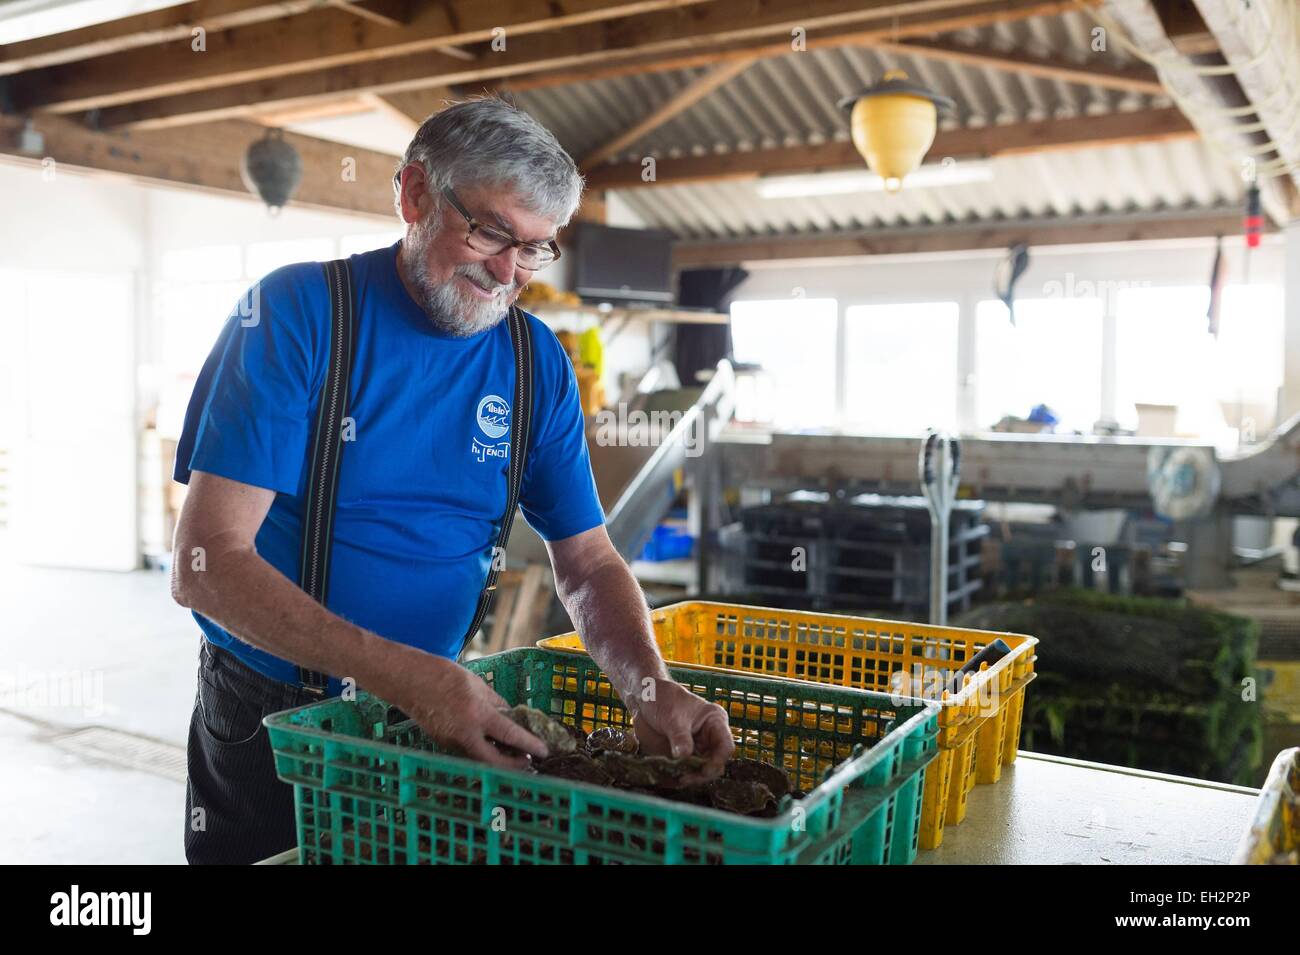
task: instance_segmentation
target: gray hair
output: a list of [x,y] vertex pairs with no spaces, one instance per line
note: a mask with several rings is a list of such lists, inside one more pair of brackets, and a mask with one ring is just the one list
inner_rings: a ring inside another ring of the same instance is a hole
[[455,103],[424,120],[411,141],[394,178],[395,202],[400,215],[400,173],[408,164],[417,163],[424,167],[430,192],[437,199],[445,186],[476,185],[505,188],[517,194],[528,212],[566,226],[578,206],[584,183],[573,160],[550,131],[528,114],[497,97],[483,97]]

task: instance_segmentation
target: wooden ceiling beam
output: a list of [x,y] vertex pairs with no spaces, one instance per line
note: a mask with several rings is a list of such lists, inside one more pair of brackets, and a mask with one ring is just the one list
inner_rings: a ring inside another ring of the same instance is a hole
[[0,45],[0,75],[7,75],[131,51],[177,41],[190,44],[195,27],[202,27],[207,34],[264,23],[303,13],[319,7],[322,0],[195,0],[151,12],[122,18],[77,29]]
[[[15,78],[12,96],[17,111],[74,112],[305,73],[315,73],[436,51],[440,47],[504,41],[507,51],[525,36],[584,25],[634,13],[653,19],[683,7],[717,0],[500,0],[449,0],[415,6],[408,23],[399,27],[358,18],[336,6],[208,36],[205,53],[194,53],[188,37],[147,50],[136,50],[25,73]],[[821,2],[852,2],[848,0],[817,0]]]
[[755,60],[738,59],[716,66],[690,83],[642,118],[583,157],[579,165],[584,172],[606,161],[691,107],[724,84],[733,79],[750,66]]
[[388,27],[400,27],[409,23],[412,13],[413,0],[328,0],[334,5],[357,16]]
[[713,241],[685,241],[674,244],[673,259],[674,268],[710,268],[732,266],[755,261],[819,259],[871,255],[904,255],[1008,248],[1020,243],[1036,246],[1108,243],[1207,237],[1241,234],[1240,210],[1215,208],[1164,213],[1141,213],[1091,217],[1035,219],[1019,223],[956,223],[922,227],[898,227],[860,232],[809,237],[779,236]]
[[[1178,109],[1168,108],[1028,122],[989,127],[940,130],[928,154],[932,157],[983,158],[1053,150],[1196,139],[1198,134]],[[587,188],[595,190],[643,188],[723,180],[750,179],[765,175],[802,174],[863,167],[863,160],[850,141],[811,146],[788,147],[699,156],[656,157],[654,181],[644,180],[642,162],[625,162],[598,167],[587,174]]]
[[282,128],[294,124],[357,114],[372,111],[376,106],[363,96],[344,98],[314,104],[296,109],[274,110],[254,113],[249,119],[268,127]]
[[1153,9],[1171,43],[1178,52],[1190,56],[1218,53],[1220,49],[1218,41],[1208,27],[1193,0],[1152,0]]
[[[347,92],[383,92],[451,84],[473,89],[485,83],[514,88],[513,77],[558,71],[578,80],[596,78],[622,66],[625,72],[683,68],[792,53],[790,36],[784,29],[791,14],[783,9],[775,33],[743,40],[753,31],[752,0],[739,0],[744,12],[732,7],[733,19],[720,21],[703,16],[713,8],[691,9],[691,18],[654,16],[627,20],[670,21],[678,26],[677,33],[650,46],[634,34],[624,34],[617,45],[610,45],[609,24],[589,24],[542,35],[529,34],[510,40],[506,51],[486,53],[471,65],[432,53],[349,65],[319,73],[305,73],[106,108],[98,116],[103,127],[154,129],[246,115],[251,104],[299,105],[317,98],[332,98]],[[1069,0],[984,0],[947,13],[942,10],[896,17],[879,15],[881,0],[810,0],[808,5],[821,4],[822,20],[840,23],[850,5],[866,20],[850,31],[832,27],[819,37],[815,19],[809,17],[807,48],[870,42],[902,36],[940,32],[1039,15],[1075,7]],[[925,3],[955,3],[969,0],[920,0]]]
[[408,127],[409,132],[413,135],[426,118],[462,98],[451,86],[410,91],[381,94],[362,94],[362,99],[374,108],[381,110]]
[[[123,176],[138,182],[195,189],[220,195],[253,198],[240,177],[240,161],[249,144],[265,134],[264,127],[251,123],[229,122],[190,127],[186,130],[129,134],[94,132],[64,117],[48,116],[33,119],[33,127],[45,139],[39,154],[26,153],[22,147],[23,119],[0,115],[0,156],[37,166],[52,159],[56,177],[60,168],[108,176]],[[303,177],[290,206],[350,212],[395,221],[391,178],[400,157],[345,144],[284,132],[283,137],[297,149],[303,161]]]
[[1057,58],[1047,58],[1021,52],[970,47],[947,40],[929,39],[915,39],[899,43],[885,42],[873,44],[875,49],[939,61],[986,68],[1044,79],[1099,87],[1118,91],[1155,96],[1165,95],[1165,91],[1154,70],[1147,68],[1120,69],[1092,64],[1076,64]]
[[[975,0],[968,6],[954,11],[885,18],[854,26],[809,30],[805,38],[805,50],[812,50],[857,45],[875,47],[883,41],[926,36],[984,27],[997,23],[1058,15],[1079,8],[1073,0]],[[774,41],[767,38],[730,43],[725,46],[685,52],[626,55],[604,65],[587,65],[577,68],[543,69],[510,76],[491,85],[503,93],[523,91],[652,72],[698,68],[736,59],[768,58],[792,53],[790,38],[783,37]]]

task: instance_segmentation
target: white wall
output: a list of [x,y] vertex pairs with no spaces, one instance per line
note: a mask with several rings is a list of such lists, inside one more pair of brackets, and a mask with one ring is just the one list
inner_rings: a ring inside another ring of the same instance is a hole
[[140,273],[145,260],[145,201],[139,190],[121,181],[98,181],[58,167],[0,162],[0,189],[6,216],[0,235],[0,277],[5,305],[0,363],[0,440],[8,447],[12,474],[9,506],[12,553],[16,559],[51,565],[130,570],[138,560],[136,487],[138,418],[135,390],[135,359]]
[[146,198],[142,189],[125,181],[93,178],[53,165],[47,170],[27,162],[0,161],[0,194],[3,198],[4,228],[0,230],[0,263],[9,268],[102,271],[132,270],[140,268],[144,262]]

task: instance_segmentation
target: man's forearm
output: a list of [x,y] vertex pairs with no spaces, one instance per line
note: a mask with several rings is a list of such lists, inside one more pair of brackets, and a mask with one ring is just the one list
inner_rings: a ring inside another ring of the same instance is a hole
[[[402,672],[401,659],[404,654],[421,652],[385,639],[349,622],[323,607],[255,552],[244,549],[215,553],[208,547],[203,570],[190,569],[178,563],[173,573],[173,590],[180,602],[210,619],[249,644],[315,671],[352,679],[364,687],[397,702],[393,678]],[[176,561],[188,559],[188,550],[177,547]]]
[[648,679],[669,679],[666,667],[656,645],[648,610],[641,588],[623,561],[615,559],[605,562],[571,590],[561,590],[561,598],[590,655],[607,676],[627,707],[635,714]]

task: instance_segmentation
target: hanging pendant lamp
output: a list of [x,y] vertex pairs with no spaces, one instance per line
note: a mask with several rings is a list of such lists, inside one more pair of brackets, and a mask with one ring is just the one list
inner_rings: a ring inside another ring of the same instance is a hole
[[904,70],[886,71],[880,83],[838,101],[840,108],[849,112],[852,139],[870,169],[883,179],[886,190],[892,193],[899,191],[904,178],[918,167],[934,140],[937,128],[938,109],[954,109],[954,101],[910,80]]
[[264,137],[252,143],[248,148],[241,162],[241,174],[247,188],[258,195],[266,204],[272,215],[277,214],[293,195],[302,177],[303,171],[302,161],[296,149],[284,139],[281,130],[269,129]]

